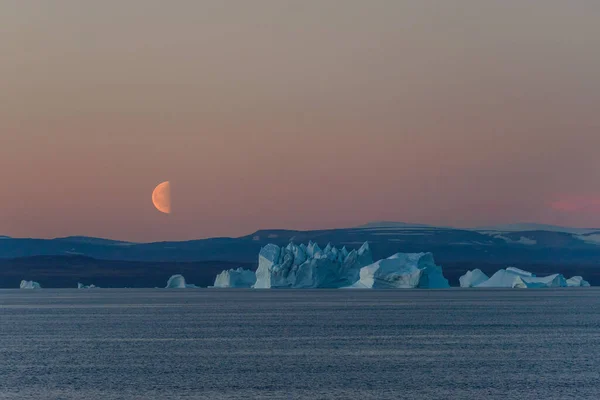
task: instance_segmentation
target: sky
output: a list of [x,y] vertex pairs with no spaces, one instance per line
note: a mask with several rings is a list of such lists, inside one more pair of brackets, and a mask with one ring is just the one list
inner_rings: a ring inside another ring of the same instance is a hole
[[[600,227],[600,7],[598,0],[252,0],[109,0],[90,2],[75,0],[7,0],[0,2],[0,171],[3,184],[0,212],[0,235],[27,237],[95,236],[140,241],[179,240],[217,236],[237,236],[268,228],[311,229],[354,226],[379,219],[462,227],[524,222]],[[170,180],[174,212],[169,215],[158,212],[150,202],[154,186]]]

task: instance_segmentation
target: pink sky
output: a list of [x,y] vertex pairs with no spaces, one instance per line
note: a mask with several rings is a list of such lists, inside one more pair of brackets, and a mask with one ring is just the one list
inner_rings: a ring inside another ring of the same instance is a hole
[[[600,51],[600,3],[582,0],[458,0],[451,2],[425,1],[302,0],[206,1],[111,0],[96,2],[31,0],[0,2],[0,172],[5,188],[0,199],[0,235],[46,237],[86,235],[145,241],[246,234],[261,228],[309,229],[352,226],[377,219],[461,226],[530,222],[600,227]],[[173,215],[159,214],[150,203],[153,187],[164,180],[172,181]]]

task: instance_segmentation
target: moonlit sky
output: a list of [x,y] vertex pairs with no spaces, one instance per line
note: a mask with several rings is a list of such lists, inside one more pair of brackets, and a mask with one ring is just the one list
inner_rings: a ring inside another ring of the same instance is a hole
[[[31,237],[86,235],[144,241],[244,235],[261,228],[309,229],[353,226],[378,219],[460,226],[531,222],[600,227],[600,1],[594,0],[236,0],[102,0],[5,0],[0,2],[0,170],[3,184],[0,212],[0,234]],[[171,216],[155,211],[150,200],[154,186],[170,179],[174,202]]]

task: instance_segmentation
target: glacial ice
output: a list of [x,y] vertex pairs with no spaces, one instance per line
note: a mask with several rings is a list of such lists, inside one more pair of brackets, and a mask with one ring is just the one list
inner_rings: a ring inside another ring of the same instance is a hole
[[488,280],[490,278],[479,269],[474,269],[476,270],[469,271],[464,275],[459,278],[460,286],[464,288],[467,287],[474,287]]
[[448,288],[449,286],[447,279],[443,275],[441,267],[437,266],[431,253],[398,253],[388,258],[378,261],[370,265],[363,267],[360,271],[360,279],[350,287],[357,288]]
[[191,284],[187,284],[185,279],[182,275],[178,274],[170,277],[167,283],[166,289],[167,288],[174,288],[178,289],[193,288],[199,288],[195,285]]
[[256,274],[256,282],[253,287],[259,288],[338,288],[351,285],[359,279],[361,268],[373,262],[369,245],[365,242],[359,250],[348,251],[345,247],[340,249],[336,248],[329,244],[322,250],[314,241],[307,245],[290,243],[285,247],[269,244],[262,248],[259,254],[259,264]]
[[23,280],[20,283],[20,289],[41,289],[41,285],[37,282],[33,281],[29,281]]
[[478,270],[469,271],[459,279],[462,287],[497,288],[548,288],[571,287],[589,286],[589,283],[579,276],[572,277],[568,280],[561,274],[554,274],[543,277],[538,277],[533,273],[509,266],[508,268],[499,270],[487,280],[483,280],[478,283],[470,282],[476,274],[482,278],[486,275]]
[[215,280],[213,287],[216,288],[251,288],[255,284],[256,280],[256,275],[253,271],[244,269],[240,267],[236,269],[225,270],[218,275]]

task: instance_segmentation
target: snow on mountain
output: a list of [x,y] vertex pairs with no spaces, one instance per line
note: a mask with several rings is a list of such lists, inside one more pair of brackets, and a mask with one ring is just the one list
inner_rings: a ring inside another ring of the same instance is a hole
[[251,288],[256,282],[256,276],[255,272],[241,268],[222,271],[216,278],[213,287],[216,288]]
[[256,282],[253,288],[337,288],[350,285],[358,280],[361,268],[372,263],[372,255],[368,243],[365,242],[359,250],[348,251],[345,247],[339,249],[328,244],[323,250],[313,241],[307,245],[290,243],[285,247],[280,247],[273,244],[269,244],[262,248],[259,254],[259,264],[256,274]]
[[574,236],[578,239],[590,244],[600,245],[600,232],[593,232],[595,233],[585,234]]
[[517,223],[515,224],[505,224],[492,226],[472,228],[472,230],[479,231],[513,232],[526,231],[538,231],[559,232],[575,234],[584,234],[599,231],[599,229],[565,227],[561,226],[532,223]]
[[370,265],[363,267],[360,271],[360,280],[351,286],[354,288],[449,288],[448,282],[443,275],[441,267],[435,265],[434,259],[432,253],[397,253],[386,259],[380,260]]
[[423,224],[406,223],[402,222],[386,221],[375,221],[355,227],[354,229],[372,229],[381,228],[388,229],[392,228],[397,229],[402,229],[435,228],[440,228],[434,226]]
[[41,285],[37,282],[33,281],[29,281],[23,280],[20,283],[20,289],[41,289]]

